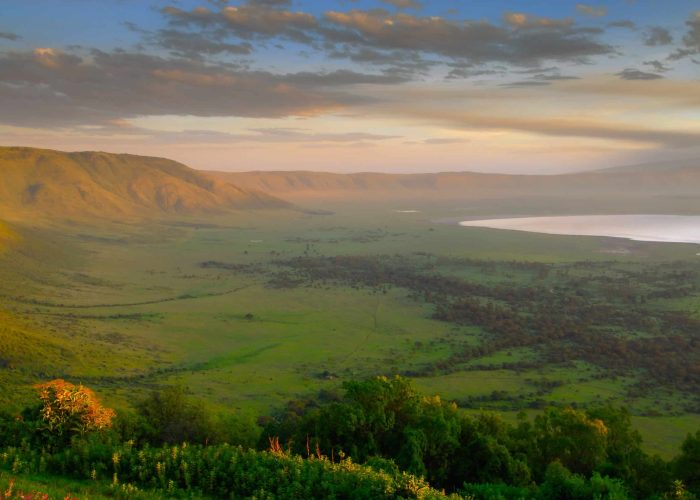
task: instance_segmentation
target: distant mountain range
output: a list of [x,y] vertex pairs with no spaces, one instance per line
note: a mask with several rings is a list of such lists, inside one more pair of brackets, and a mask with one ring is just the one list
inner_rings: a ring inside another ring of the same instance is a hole
[[353,198],[382,195],[396,198],[435,195],[457,199],[477,199],[519,196],[584,196],[593,195],[648,196],[698,196],[700,192],[700,160],[689,160],[683,162],[663,164],[646,164],[580,173],[556,175],[514,175],[465,172],[447,172],[427,174],[400,174],[366,173],[340,174],[305,171],[262,171],[226,173],[222,172],[207,172],[213,178],[228,181],[244,188],[254,189],[287,199],[293,200],[335,198]]
[[16,215],[59,216],[71,217],[94,216],[106,217],[153,216],[172,214],[195,214],[218,212],[234,209],[289,208],[290,204],[266,193],[233,185],[224,180],[219,180],[174,161],[160,158],[93,152],[68,153],[50,150],[14,147],[1,147],[0,152],[0,218],[9,219]]
[[[513,175],[466,172],[448,172],[424,174],[395,174],[373,173],[340,174],[304,171],[207,172],[192,169],[180,163],[162,158],[95,152],[68,153],[50,150],[18,147],[0,147],[0,219],[9,220],[31,217],[60,218],[100,217],[118,219],[126,217],[152,217],[206,214],[245,209],[290,209],[307,202],[313,205],[326,200],[474,200],[502,200],[511,207],[519,200],[560,200],[573,200],[568,209],[580,212],[588,206],[595,207],[595,200],[603,200],[617,211],[659,208],[664,211],[700,210],[700,160],[639,165],[581,173],[558,175]],[[11,238],[9,231],[0,226],[0,246]]]

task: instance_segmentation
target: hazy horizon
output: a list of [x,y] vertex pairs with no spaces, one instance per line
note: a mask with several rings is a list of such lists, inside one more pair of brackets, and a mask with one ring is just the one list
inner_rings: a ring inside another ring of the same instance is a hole
[[700,10],[693,0],[668,1],[662,10],[649,1],[564,2],[525,5],[514,1],[479,2],[468,6],[451,0],[342,0],[322,2],[305,0],[197,0],[93,3],[63,0],[6,1],[0,9],[0,101],[4,105],[0,125],[3,144],[69,150],[96,150],[173,158],[197,169],[226,171],[301,170],[347,173],[362,172],[411,173],[459,171],[526,174],[555,174],[650,162],[700,157],[698,70],[700,51]]

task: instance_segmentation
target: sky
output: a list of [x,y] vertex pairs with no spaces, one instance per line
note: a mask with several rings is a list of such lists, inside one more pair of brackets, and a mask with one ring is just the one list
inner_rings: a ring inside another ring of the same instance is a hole
[[564,0],[170,0],[0,0],[0,145],[44,147],[69,151],[94,150],[168,157],[200,169],[236,171],[287,170],[414,172],[461,171],[552,174],[638,163],[700,158],[700,2],[696,0],[614,0],[586,3]]

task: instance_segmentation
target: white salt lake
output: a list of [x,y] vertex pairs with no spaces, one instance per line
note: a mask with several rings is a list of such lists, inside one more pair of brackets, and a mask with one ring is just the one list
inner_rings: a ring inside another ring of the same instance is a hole
[[636,241],[693,243],[700,244],[700,216],[638,214],[636,215],[601,215],[538,217],[509,218],[461,221],[459,224],[466,227],[477,227],[561,235],[579,235],[623,238]]

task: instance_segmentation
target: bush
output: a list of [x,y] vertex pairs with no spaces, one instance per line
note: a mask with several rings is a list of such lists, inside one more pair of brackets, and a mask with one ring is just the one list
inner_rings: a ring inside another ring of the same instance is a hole
[[349,459],[334,463],[324,457],[307,459],[282,453],[259,452],[226,445],[211,446],[187,445],[155,448],[145,447],[140,449],[129,444],[113,447],[91,439],[74,441],[74,446],[55,453],[37,452],[27,448],[10,448],[0,454],[0,467],[15,473],[37,472],[70,475],[77,478],[113,481],[114,485],[129,484],[171,492],[178,490],[198,491],[217,498],[240,497],[317,498],[436,498],[445,496],[431,488],[424,480],[397,470],[389,472],[355,464]]

